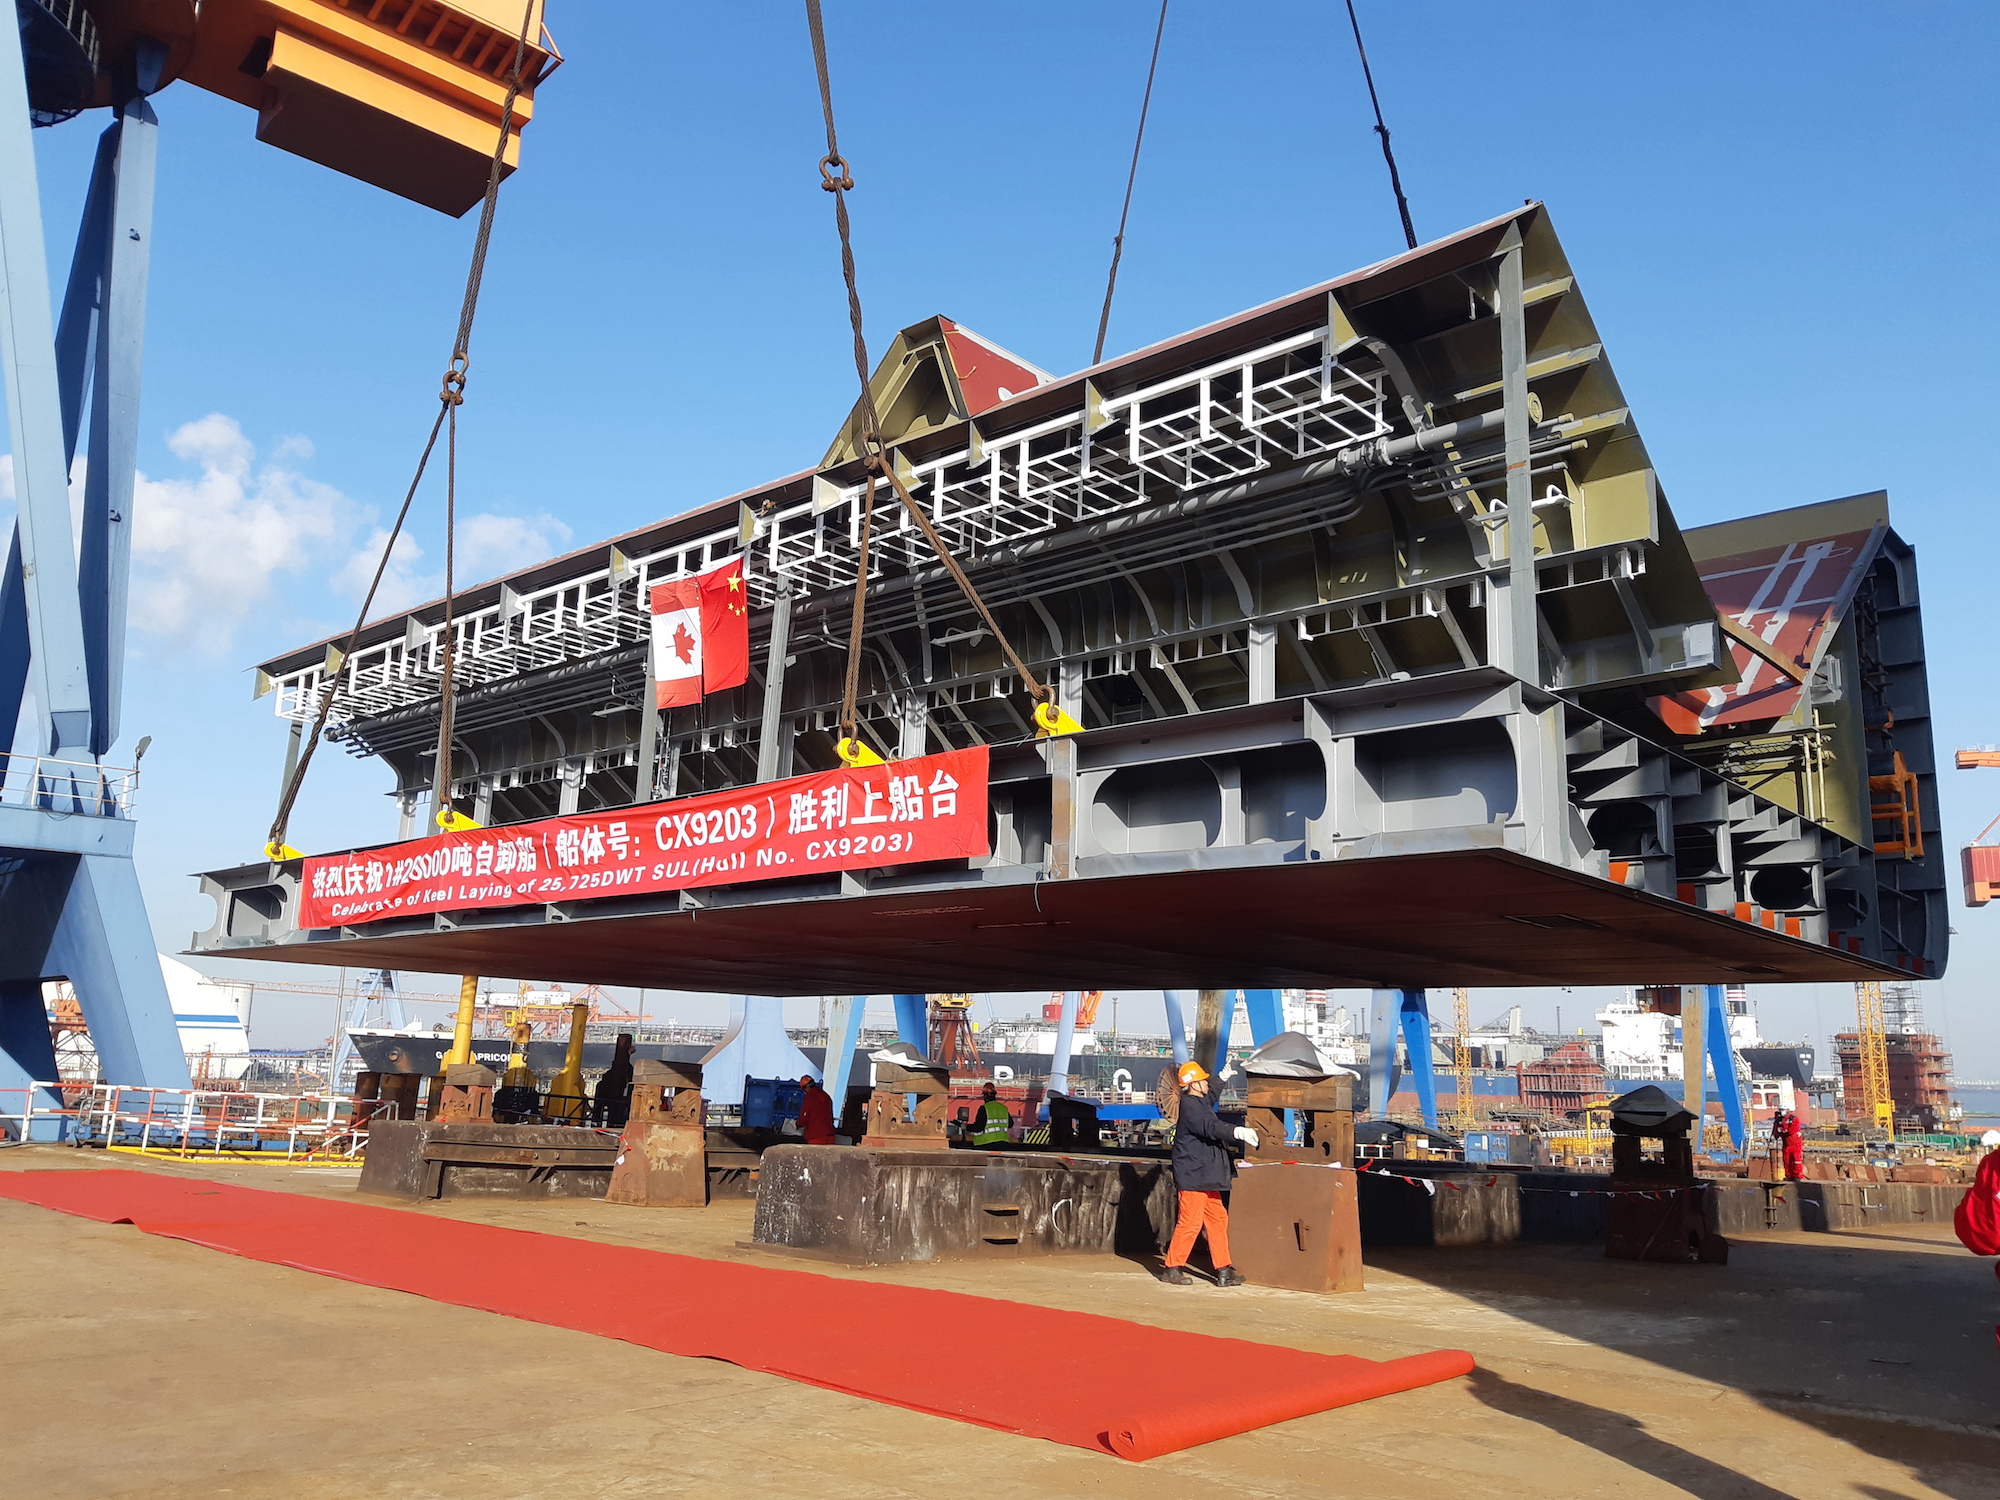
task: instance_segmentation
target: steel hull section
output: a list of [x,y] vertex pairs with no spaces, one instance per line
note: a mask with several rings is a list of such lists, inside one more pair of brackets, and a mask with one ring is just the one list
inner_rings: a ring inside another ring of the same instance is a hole
[[553,922],[538,908],[477,914],[477,925],[418,931],[352,929],[205,946],[204,953],[285,962],[487,974],[526,979],[781,995],[1101,988],[1508,986],[1600,984],[1846,981],[1900,972],[1867,959],[1497,848],[1008,883],[935,883],[891,893],[803,894],[796,898],[678,910],[670,897],[639,903],[578,903]]

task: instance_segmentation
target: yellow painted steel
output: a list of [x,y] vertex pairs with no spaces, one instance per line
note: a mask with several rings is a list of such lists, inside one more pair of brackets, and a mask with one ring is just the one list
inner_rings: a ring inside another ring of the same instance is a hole
[[515,1009],[508,1012],[509,1034],[512,1045],[507,1067],[502,1077],[502,1086],[512,1088],[519,1087],[534,1088],[537,1082],[534,1072],[528,1065],[525,1053],[531,1036],[531,1026],[526,1009]]
[[573,1004],[569,1038],[563,1067],[550,1087],[545,1104],[545,1114],[553,1123],[582,1124],[588,1112],[583,1078],[582,1057],[591,1006],[585,1002],[577,1002]]
[[1083,732],[1083,726],[1073,717],[1052,701],[1046,701],[1036,706],[1033,712],[1037,738],[1047,738],[1079,733]]
[[1857,1010],[1857,1032],[1865,1121],[1872,1123],[1894,1138],[1893,1098],[1889,1084],[1881,984],[1875,980],[1855,983]]
[[860,768],[886,764],[885,760],[864,742],[857,738],[847,737],[837,741],[836,751],[843,764],[850,768]]
[[1455,1030],[1453,1056],[1456,1098],[1456,1120],[1460,1132],[1476,1128],[1477,1110],[1473,1089],[1471,1058],[1468,1037],[1470,1026],[1469,993],[1466,988],[1454,988],[1454,1008]]
[[441,1066],[469,1063],[473,1060],[471,1043],[474,1025],[478,988],[478,977],[473,975],[462,976],[457,1013],[454,1024],[453,1042],[442,1060]]

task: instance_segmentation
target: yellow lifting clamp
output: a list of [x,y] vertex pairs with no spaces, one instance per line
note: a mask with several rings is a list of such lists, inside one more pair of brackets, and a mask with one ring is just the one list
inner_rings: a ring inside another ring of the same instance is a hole
[[1084,726],[1051,699],[1036,705],[1032,715],[1036,728],[1037,738],[1047,738],[1079,733],[1083,732]]
[[304,858],[303,852],[286,844],[273,841],[264,847],[265,856],[274,862],[280,863]]
[[837,742],[836,751],[843,764],[849,768],[859,768],[882,765],[888,762],[865,743],[855,737],[844,737]]
[[476,830],[484,826],[454,809],[447,808],[437,814],[436,820],[438,827],[447,832],[460,832]]

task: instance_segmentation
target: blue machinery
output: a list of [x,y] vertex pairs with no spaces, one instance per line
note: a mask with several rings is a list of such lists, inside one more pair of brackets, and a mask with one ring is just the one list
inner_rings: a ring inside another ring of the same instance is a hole
[[[1424,989],[1375,989],[1372,996],[1369,1114],[1378,1119],[1386,1117],[1388,1103],[1398,1086],[1401,1070],[1397,1058],[1397,1042],[1400,1035],[1425,1125],[1436,1130],[1439,1125],[1432,1025]],[[1687,1108],[1701,1119],[1705,1105],[1708,1068],[1713,1068],[1718,1095],[1734,1146],[1740,1153],[1747,1138],[1745,1109],[1729,1035],[1724,985],[1682,986],[1682,1016],[1693,1006],[1697,1019],[1693,1027],[1683,1023],[1684,1034],[1694,1043],[1695,1058],[1688,1065],[1684,1087]]]
[[[119,739],[132,498],[158,124],[146,97],[159,83],[165,50],[141,41],[135,95],[120,106],[99,142],[59,321],[52,318],[23,50],[0,42],[0,336],[17,498],[17,519],[0,580],[0,952],[0,1089],[56,1077],[56,1065],[41,993],[45,977],[69,978],[110,1083],[187,1088],[189,1076],[132,859],[135,830],[131,815],[136,772],[103,762]],[[89,422],[80,558],[73,553],[69,484],[89,388]],[[31,749],[12,753],[30,685],[34,702]]]

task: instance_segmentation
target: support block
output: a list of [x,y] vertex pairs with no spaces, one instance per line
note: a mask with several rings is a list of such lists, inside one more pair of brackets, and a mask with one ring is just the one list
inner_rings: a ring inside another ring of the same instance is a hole
[[907,1150],[945,1150],[950,1147],[945,1122],[950,1097],[945,1093],[920,1094],[913,1115],[906,1115],[905,1093],[900,1087],[894,1090],[877,1089],[870,1095],[866,1119],[866,1131],[861,1144],[869,1148]]
[[704,1207],[708,1201],[706,1131],[697,1120],[693,1125],[656,1117],[629,1120],[622,1136],[604,1201],[635,1206]]
[[[1606,1258],[1675,1264],[1727,1264],[1729,1245],[1719,1228],[1715,1195],[1710,1185],[1702,1184],[1680,1189],[1656,1189],[1662,1196],[1650,1197],[1624,1189],[1608,1200],[1606,1226]],[[1614,1190],[1623,1187],[1614,1180]]]
[[1252,1284],[1311,1292],[1352,1292],[1364,1289],[1356,1173],[1344,1167],[1286,1163],[1246,1165],[1236,1178],[1230,1201],[1229,1239],[1233,1262]]

